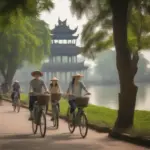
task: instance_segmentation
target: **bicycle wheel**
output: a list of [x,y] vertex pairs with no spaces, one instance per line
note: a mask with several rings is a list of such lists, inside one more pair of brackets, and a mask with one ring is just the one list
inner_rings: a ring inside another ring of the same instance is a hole
[[17,107],[17,111],[19,114],[20,110],[20,101],[18,99]]
[[17,103],[13,102],[13,109],[15,113],[16,108],[16,104]]
[[75,129],[76,128],[75,123],[73,123],[75,116],[74,118],[75,114],[73,112],[71,115],[70,110],[70,108],[68,108],[67,115],[68,124],[68,128],[70,132],[70,133],[74,133]]
[[58,129],[59,125],[59,115],[58,106],[55,106],[54,111],[53,115],[54,114],[53,126],[57,129]]
[[46,115],[48,113],[49,105],[47,103],[46,108]]
[[0,99],[0,106],[2,106],[2,99]]
[[80,136],[81,134],[82,138],[85,138],[87,136],[88,130],[88,120],[84,112],[80,114],[80,118],[79,122],[80,120],[79,124]]
[[42,111],[40,115],[40,129],[41,137],[45,137],[46,131],[46,116],[44,112]]
[[37,132],[38,126],[35,120],[35,116],[34,113],[35,115],[34,111],[36,110],[33,110],[32,114],[33,118],[32,123],[32,130],[35,135]]

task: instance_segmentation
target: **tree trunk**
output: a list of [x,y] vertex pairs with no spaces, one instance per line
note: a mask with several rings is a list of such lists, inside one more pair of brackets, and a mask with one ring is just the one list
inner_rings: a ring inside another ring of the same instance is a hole
[[118,72],[120,83],[120,93],[118,94],[119,102],[119,106],[118,115],[114,128],[113,132],[122,132],[129,128],[133,126],[134,114],[135,104],[136,100],[137,88],[134,83],[133,67],[132,64],[131,53],[128,47],[127,36],[128,13],[129,0],[111,0],[111,5],[113,16],[113,26],[114,40],[116,51],[116,60]]
[[16,71],[16,69],[10,69],[10,71],[9,69],[5,78],[5,82],[7,82],[9,86],[10,87],[12,83],[12,81]]
[[17,64],[16,64],[12,61],[10,59],[7,65],[7,68],[1,66],[0,68],[0,72],[2,73],[4,80],[5,83],[7,83],[9,87],[11,86],[13,78],[16,72],[17,68]]

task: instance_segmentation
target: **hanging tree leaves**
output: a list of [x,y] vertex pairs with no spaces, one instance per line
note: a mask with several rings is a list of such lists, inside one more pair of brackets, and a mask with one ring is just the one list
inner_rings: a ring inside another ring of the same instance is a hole
[[[39,63],[44,59],[45,55],[45,54],[49,54],[50,48],[50,31],[48,25],[37,17],[31,18],[33,17],[24,17],[21,13],[23,12],[20,10],[18,10],[19,17],[19,19],[17,22],[16,20],[18,16],[12,15],[11,15],[10,19],[11,23],[4,29],[2,26],[0,29],[1,36],[0,37],[0,46],[1,44],[0,51],[0,70],[4,78],[10,83],[15,73],[17,68],[25,61],[28,61],[32,63]],[[1,19],[3,19],[3,17],[0,18]]]

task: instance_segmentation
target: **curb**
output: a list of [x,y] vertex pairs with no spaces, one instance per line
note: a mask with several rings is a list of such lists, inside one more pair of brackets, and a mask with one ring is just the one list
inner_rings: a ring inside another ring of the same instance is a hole
[[136,136],[138,137],[133,137],[127,134],[121,134],[110,132],[109,135],[109,137],[119,140],[128,142],[136,145],[143,146],[147,148],[150,148],[150,139],[148,139],[140,137]]
[[[115,139],[128,142],[134,144],[141,146],[143,146],[149,148],[150,148],[150,139],[143,138],[141,137],[137,137],[139,136],[135,137],[135,136],[133,137],[128,134],[122,134],[111,132],[113,131],[109,128],[105,127],[100,127],[96,125],[92,124],[89,123],[89,127],[90,129],[100,133],[108,133],[108,136]],[[67,118],[65,116],[61,115],[60,114],[59,118],[67,122]],[[24,109],[28,109],[28,106],[24,104],[21,103],[21,107],[26,108]],[[11,100],[4,98],[2,99],[6,101],[10,103],[11,103]],[[49,112],[48,111],[47,115],[51,115],[53,113]]]

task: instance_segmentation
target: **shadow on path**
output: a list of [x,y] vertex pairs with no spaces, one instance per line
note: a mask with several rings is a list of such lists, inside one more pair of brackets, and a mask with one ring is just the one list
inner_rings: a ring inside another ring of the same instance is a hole
[[50,126],[46,128],[48,129],[46,130],[58,130],[54,127],[52,126]]
[[[1,137],[0,138],[0,149],[5,150],[41,150],[39,149],[47,150],[51,149],[52,150],[63,150],[61,149],[70,150],[79,150],[83,149],[90,150],[96,149],[94,150],[103,150],[103,148],[99,146],[93,145],[88,144],[90,143],[83,143],[83,144],[79,141],[74,142],[71,137],[73,135],[70,135],[66,133],[67,134],[63,134],[47,136],[46,138],[38,138],[32,135],[9,135]],[[65,140],[66,140],[66,142],[62,142]],[[27,139],[29,140],[24,140]],[[2,140],[2,144],[1,142]],[[71,140],[73,141],[70,141]]]
[[[51,138],[56,141],[60,141],[58,140],[65,141],[74,140],[81,139],[82,140],[81,136],[79,135],[75,135],[68,133],[64,133],[60,134],[52,135]],[[84,139],[83,138],[83,140],[84,140]]]
[[19,140],[32,139],[40,138],[40,136],[31,134],[18,134],[16,135],[6,135],[0,136],[0,140]]
[[32,139],[36,139],[38,138],[43,139],[47,139],[45,140],[51,139],[57,141],[57,140],[60,141],[58,140],[64,141],[68,140],[83,139],[79,136],[70,134],[71,133],[65,133],[61,134],[49,135],[44,138],[41,138],[40,135],[41,134],[32,135],[34,134],[24,134],[10,135],[9,134],[7,135],[0,136],[0,140],[21,140]]
[[15,113],[12,109],[11,111],[0,112],[3,113],[9,113],[13,114],[16,113],[16,111]]

